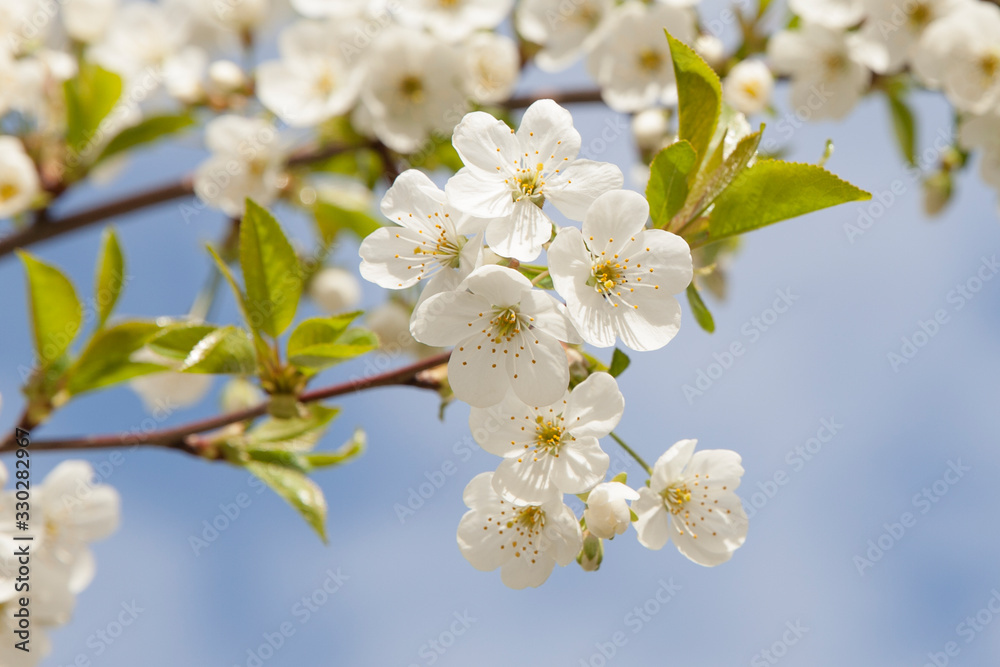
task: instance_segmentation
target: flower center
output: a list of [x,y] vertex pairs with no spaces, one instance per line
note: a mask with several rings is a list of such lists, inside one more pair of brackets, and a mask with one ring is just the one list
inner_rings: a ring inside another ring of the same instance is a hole
[[445,268],[458,268],[460,264],[460,254],[466,240],[465,237],[452,238],[443,225],[436,225],[439,229],[439,235],[433,245],[427,244],[430,249],[420,246],[414,248],[415,256],[428,255],[436,260]]
[[558,457],[558,451],[566,436],[561,417],[557,417],[547,421],[540,415],[536,417],[536,451],[542,453],[552,453]]
[[328,96],[332,94],[336,87],[336,79],[332,71],[329,67],[324,67],[316,82],[316,91],[322,96]]
[[573,19],[592,28],[597,26],[601,18],[600,13],[596,7],[589,2],[580,4]]
[[638,56],[638,63],[640,68],[648,72],[654,72],[659,70],[663,63],[663,57],[658,51],[648,48],[641,50]]
[[399,89],[403,97],[413,103],[421,103],[425,97],[425,92],[423,80],[419,76],[413,75],[407,75],[400,80]]
[[835,74],[845,69],[848,63],[847,59],[842,53],[830,53],[825,58],[825,67],[828,73]]
[[508,527],[512,527],[516,524],[520,529],[527,530],[529,534],[539,531],[544,527],[545,519],[545,514],[539,506],[529,506],[517,512],[514,518],[508,522]]
[[985,77],[991,80],[996,77],[1000,70],[1000,50],[995,50],[982,56],[979,62],[980,69]]
[[2,183],[0,186],[0,202],[5,202],[10,200],[20,194],[20,189],[15,184],[9,183]]
[[926,2],[918,2],[909,15],[909,21],[911,25],[918,29],[924,27],[932,18],[932,13]]
[[758,99],[760,96],[760,84],[756,81],[750,81],[743,84],[742,89],[745,94],[749,97],[753,99]]
[[511,307],[501,308],[495,307],[493,312],[494,316],[490,321],[490,338],[494,343],[498,343],[502,341],[511,341],[515,336],[520,334],[522,329],[522,324],[517,307]]
[[617,285],[627,282],[624,273],[624,268],[620,263],[608,260],[601,264],[595,264],[592,269],[592,278],[587,282],[599,293],[606,297]]
[[692,494],[685,483],[681,483],[666,488],[661,494],[663,498],[665,507],[673,514],[678,514],[683,508],[685,504],[691,500]]
[[516,183],[512,190],[512,200],[517,201],[526,198],[540,207],[544,204],[544,199],[543,189],[544,183],[544,176],[543,174],[544,164],[539,162],[533,168],[526,166],[517,169]]

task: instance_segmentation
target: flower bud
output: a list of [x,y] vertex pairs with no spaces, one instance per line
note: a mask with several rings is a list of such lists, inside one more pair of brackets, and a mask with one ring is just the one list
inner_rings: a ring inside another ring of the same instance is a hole
[[627,486],[619,482],[605,482],[597,485],[589,494],[587,500],[587,506],[584,515],[588,530],[596,536],[607,539],[613,538],[617,534],[624,533],[631,521],[631,511],[626,501],[639,499],[639,494]]
[[222,93],[227,93],[239,90],[246,84],[246,77],[242,69],[235,63],[229,60],[221,59],[213,62],[209,65],[207,73],[209,84],[212,90]]
[[584,536],[583,547],[577,558],[577,561],[584,571],[590,572],[598,570],[603,560],[603,543],[601,539],[588,531],[584,531]]
[[696,38],[693,46],[696,53],[704,59],[708,65],[717,70],[723,63],[725,58],[725,48],[723,42],[717,36],[710,34],[702,34]]
[[343,313],[356,307],[361,298],[361,287],[358,280],[352,272],[339,268],[331,267],[322,270],[314,276],[310,282],[308,290],[310,296],[320,309],[329,314]]
[[668,118],[662,109],[647,109],[636,114],[632,119],[631,128],[636,144],[641,150],[650,152],[659,150],[664,145],[668,129]]

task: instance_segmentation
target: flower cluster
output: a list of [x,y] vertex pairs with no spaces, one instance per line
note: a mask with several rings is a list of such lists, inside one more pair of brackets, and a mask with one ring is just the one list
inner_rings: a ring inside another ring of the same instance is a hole
[[[86,461],[70,460],[61,463],[48,474],[41,484],[32,486],[30,492],[29,532],[14,532],[15,521],[25,519],[24,484],[0,494],[0,544],[0,628],[6,640],[0,645],[0,663],[8,667],[30,667],[37,664],[50,651],[46,632],[69,621],[78,594],[89,586],[95,575],[95,561],[88,544],[108,537],[119,524],[119,496],[112,487],[94,481],[94,470]],[[20,599],[30,595],[30,642],[27,651],[17,648],[19,624]],[[7,484],[7,469],[0,463],[0,488]],[[18,465],[13,482],[17,482],[26,470]],[[25,549],[30,553],[26,560],[20,555]],[[32,541],[16,540],[29,535]]]
[[[465,491],[469,511],[459,525],[460,550],[477,569],[501,568],[503,581],[514,589],[544,583],[556,563],[566,565],[581,553],[585,530],[602,539],[623,532],[630,520],[627,499],[642,503],[640,541],[653,549],[662,547],[654,511],[700,517],[693,495],[678,490],[704,482],[688,480],[684,468],[691,451],[673,456],[682,462],[668,469],[659,463],[653,473],[654,503],[618,482],[605,483],[610,461],[598,440],[610,434],[623,415],[625,402],[614,377],[605,372],[591,372],[583,379],[571,377],[569,355],[582,342],[607,349],[619,342],[635,351],[655,350],[664,346],[678,333],[682,313],[674,295],[684,290],[693,278],[691,252],[683,238],[663,230],[646,228],[650,207],[641,195],[620,189],[624,178],[616,166],[577,158],[582,143],[569,112],[548,99],[529,106],[516,131],[485,112],[471,112],[455,128],[453,143],[465,165],[440,189],[420,170],[403,172],[382,199],[382,212],[394,225],[376,230],[360,244],[361,276],[387,289],[423,288],[409,324],[414,339],[433,347],[453,346],[447,377],[455,397],[471,405],[470,429],[483,449],[503,458],[495,472],[477,476]],[[742,543],[747,523],[735,496],[725,495],[718,512],[736,510],[736,515],[707,524],[699,547],[680,547],[697,563],[716,565]],[[696,475],[715,474],[724,479],[730,495],[739,483],[731,457],[717,470],[716,459],[700,457],[694,466]],[[583,522],[563,500],[567,494],[589,498]],[[700,527],[677,518],[687,531],[677,544],[697,539]],[[547,207],[582,226],[557,226]],[[522,264],[539,258],[544,251],[549,266]]]

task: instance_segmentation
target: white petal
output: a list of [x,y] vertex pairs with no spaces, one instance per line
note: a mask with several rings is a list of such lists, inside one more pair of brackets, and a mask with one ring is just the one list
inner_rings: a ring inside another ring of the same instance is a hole
[[525,450],[522,456],[505,458],[498,466],[494,474],[493,481],[494,490],[504,498],[522,504],[540,504],[555,497],[562,498],[553,478],[553,469],[559,461],[554,456],[543,454],[536,456],[534,450]]
[[581,232],[575,228],[567,227],[560,230],[548,251],[549,268],[555,289],[566,301],[568,313],[581,337],[587,342],[598,347],[608,347],[614,345],[616,333],[606,312],[606,302],[588,282],[592,276],[592,258],[585,245]]
[[595,256],[611,258],[629,243],[631,239],[644,230],[649,214],[649,205],[643,196],[631,191],[617,190],[605,194],[596,200],[587,212],[583,223],[582,230],[587,246]]
[[451,387],[456,397],[474,407],[490,407],[502,401],[510,387],[509,375],[501,357],[500,348],[490,346],[489,341],[478,338],[468,340],[454,349],[448,364],[448,376]]
[[606,193],[620,189],[623,185],[624,179],[621,171],[615,164],[586,160],[577,160],[556,176],[547,180],[544,189],[545,196],[562,213],[572,220],[583,220],[589,209],[598,197]]
[[[509,172],[520,154],[520,145],[515,134],[505,123],[484,112],[476,111],[466,115],[455,128],[452,143],[465,165],[474,167],[498,178],[502,182],[501,173]],[[498,172],[497,167],[502,167]]]
[[454,207],[472,215],[484,218],[492,218],[508,216],[512,213],[514,206],[511,189],[501,180],[490,178],[482,171],[463,168],[448,180],[445,189],[449,200]]
[[510,378],[509,382],[514,392],[524,403],[534,406],[547,406],[558,400],[565,392],[569,382],[569,373],[568,362],[564,348],[556,339],[541,331],[530,330],[515,338],[509,348],[507,356],[507,368]]
[[663,499],[655,492],[649,488],[641,487],[638,491],[640,498],[633,502],[631,508],[636,514],[638,518],[635,524],[639,542],[645,547],[654,550],[659,550],[666,544],[670,537],[672,528],[670,522],[669,516],[663,504]]
[[614,377],[607,373],[600,372],[592,374],[585,380],[574,388],[570,395],[564,416],[567,429],[576,437],[588,436],[598,438],[606,436],[615,428],[622,417],[625,405],[624,398]]
[[435,295],[425,301],[414,311],[410,325],[410,331],[414,338],[427,345],[441,347],[455,344],[484,328],[490,304],[482,297],[462,291],[453,291]]
[[578,344],[582,341],[566,310],[565,306],[544,291],[534,289],[523,294],[521,304],[521,313],[531,317],[530,326],[537,328],[562,341],[573,344]]
[[709,495],[704,498],[705,506],[701,505],[700,496],[694,496],[684,507],[684,511],[672,517],[671,535],[680,552],[694,562],[704,566],[714,566],[729,560],[735,550],[745,542],[748,526],[747,518],[739,499],[733,492],[717,496]]
[[577,157],[581,146],[581,137],[573,125],[572,114],[551,99],[544,99],[535,102],[529,106],[522,117],[516,136],[523,151],[529,154],[524,156],[528,165],[538,162],[559,164],[566,157],[571,161]]
[[490,222],[486,229],[486,242],[497,254],[527,262],[536,259],[541,253],[542,247],[552,236],[552,222],[540,208],[525,198],[514,203],[511,213],[505,217],[499,217]]
[[469,419],[469,426],[475,440],[487,452],[501,456],[516,456],[525,451],[525,445],[533,446],[536,434],[535,412],[510,392],[500,403],[488,408],[471,408]]
[[554,569],[555,561],[552,556],[543,552],[531,558],[523,556],[510,558],[501,568],[501,579],[506,586],[516,590],[521,590],[527,587],[537,587],[544,583]]
[[680,440],[658,458],[654,465],[649,488],[658,493],[682,478],[684,469],[692,457],[697,441],[693,439]]
[[532,289],[530,281],[519,272],[509,268],[496,265],[488,265],[475,270],[465,279],[462,286],[475,294],[484,298],[490,305],[503,308],[519,304],[524,294]]
[[560,500],[545,503],[542,507],[546,515],[546,523],[543,533],[543,545],[547,552],[553,552],[557,563],[562,566],[567,565],[574,560],[582,548],[582,531],[577,518],[573,511]]
[[574,442],[564,445],[552,471],[552,483],[563,493],[577,494],[587,492],[603,480],[610,464],[610,457],[601,448],[596,437],[578,437]]

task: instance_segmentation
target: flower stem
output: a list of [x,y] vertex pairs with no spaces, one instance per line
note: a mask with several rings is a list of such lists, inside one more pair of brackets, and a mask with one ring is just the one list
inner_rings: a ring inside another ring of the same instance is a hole
[[648,475],[652,476],[652,470],[651,468],[642,457],[629,446],[615,433],[611,431],[610,436],[630,455],[641,465]]

